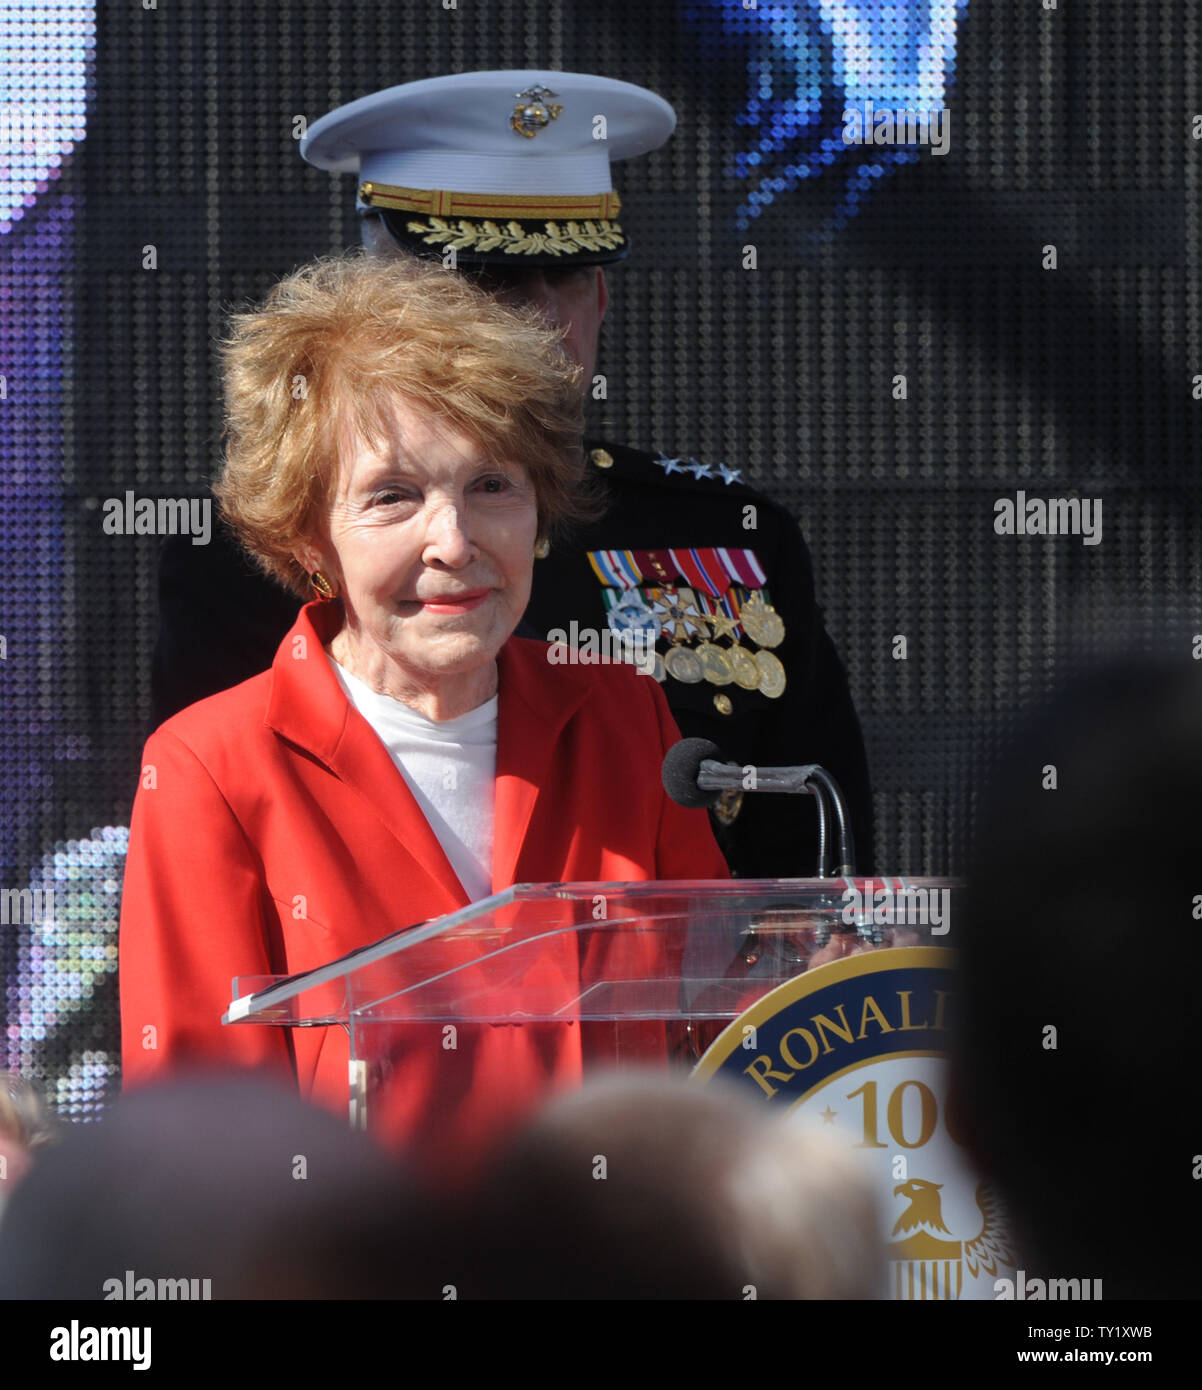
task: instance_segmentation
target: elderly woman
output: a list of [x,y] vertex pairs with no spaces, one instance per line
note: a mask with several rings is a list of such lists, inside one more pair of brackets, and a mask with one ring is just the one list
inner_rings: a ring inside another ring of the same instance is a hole
[[[551,534],[581,511],[577,372],[539,321],[516,315],[439,266],[351,257],[316,262],[279,283],[262,309],[237,316],[225,352],[229,444],[216,494],[243,543],[267,571],[299,593],[314,594],[264,674],[180,712],[148,740],[132,824],[121,920],[120,972],[124,1075],[130,1085],[190,1063],[264,1065],[291,1072],[302,1094],[346,1112],[347,1048],[343,1030],[221,1026],[234,976],[304,972],[395,930],[451,912],[515,882],[727,877],[704,812],[679,809],[660,789],[659,762],[678,734],[658,684],[629,666],[551,664],[546,644],[512,636],[530,595],[533,563]],[[479,1057],[489,1085],[533,1086],[556,1062]],[[433,1093],[418,1064],[394,1084]]]

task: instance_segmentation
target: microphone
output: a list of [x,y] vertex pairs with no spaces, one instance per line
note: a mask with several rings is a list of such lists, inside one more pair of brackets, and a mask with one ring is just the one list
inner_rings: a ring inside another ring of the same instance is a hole
[[[731,765],[724,767],[722,751],[711,741],[699,738],[684,738],[673,745],[664,757],[661,772],[662,783],[667,794],[678,804],[690,808],[710,807],[718,802],[721,792],[729,786],[742,786],[741,770]],[[714,765],[706,771],[707,784],[712,782],[715,769],[720,773],[739,772],[738,782],[720,781],[716,787],[702,784],[699,778],[705,761]]]
[[839,833],[840,864],[836,876],[854,876],[854,843],[845,799],[834,777],[818,764],[772,767],[743,767],[726,761],[718,746],[706,739],[686,738],[673,745],[664,758],[661,774],[664,789],[676,803],[691,808],[709,807],[717,802],[722,792],[730,789],[813,795],[816,802],[819,832],[817,878],[831,877],[828,843],[828,819],[832,804]]

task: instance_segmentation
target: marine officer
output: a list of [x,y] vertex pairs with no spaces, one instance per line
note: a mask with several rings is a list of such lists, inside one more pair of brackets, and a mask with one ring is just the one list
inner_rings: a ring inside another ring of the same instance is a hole
[[[584,451],[604,495],[604,515],[551,548],[536,566],[532,597],[520,633],[542,637],[563,632],[587,645],[608,635],[655,646],[654,666],[683,735],[712,739],[731,761],[746,765],[820,763],[838,780],[848,800],[861,873],[872,868],[872,807],[865,751],[845,672],[818,607],[810,557],[797,523],[784,507],[749,486],[737,461],[683,458],[664,441],[652,451],[590,437]],[[663,146],[675,127],[675,113],[662,97],[632,84],[590,75],[537,70],[465,73],[404,84],[351,102],[313,123],[301,145],[301,156],[317,167],[355,176],[362,240],[373,254],[435,256],[508,301],[534,305],[565,330],[565,347],[581,364],[583,389],[590,387],[609,290],[603,268],[630,253],[610,167]],[[297,601],[252,568],[222,525],[208,547],[168,539],[160,568],[160,630],[152,671],[155,725],[182,707],[266,669],[296,614]],[[742,877],[809,876],[815,863],[816,817],[811,799],[750,792],[726,795],[712,813],[715,833],[733,872]]]

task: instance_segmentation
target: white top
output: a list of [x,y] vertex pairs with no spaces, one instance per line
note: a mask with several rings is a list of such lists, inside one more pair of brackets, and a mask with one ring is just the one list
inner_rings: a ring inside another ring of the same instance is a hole
[[414,796],[472,903],[492,892],[492,864],[498,708],[498,696],[455,719],[434,723],[395,698],[377,693],[326,655],[348,699],[377,733]]

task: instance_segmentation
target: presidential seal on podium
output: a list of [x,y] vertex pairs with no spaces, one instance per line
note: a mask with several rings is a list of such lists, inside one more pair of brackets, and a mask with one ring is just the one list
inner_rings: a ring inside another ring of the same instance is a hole
[[948,1098],[950,1074],[949,1036],[956,1000],[955,952],[923,946],[865,950],[820,966],[769,992],[727,1026],[702,1056],[693,1074],[699,1085],[718,1077],[787,1112],[790,1121],[845,1144],[850,1161],[864,1169],[876,1189],[883,1214],[890,1297],[902,1300],[994,1299],[996,1280],[1013,1278],[1017,1261],[1008,1220],[999,1198],[973,1169]]

